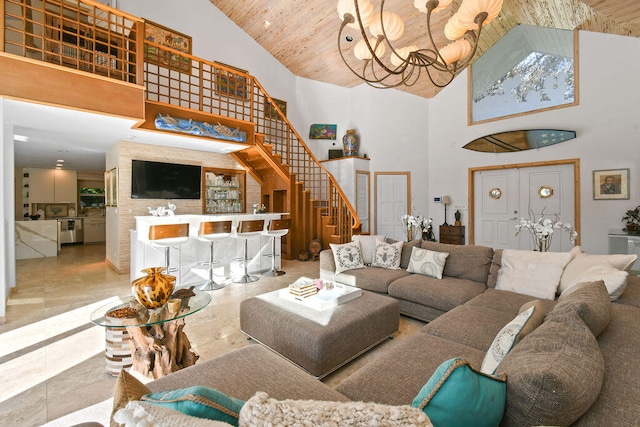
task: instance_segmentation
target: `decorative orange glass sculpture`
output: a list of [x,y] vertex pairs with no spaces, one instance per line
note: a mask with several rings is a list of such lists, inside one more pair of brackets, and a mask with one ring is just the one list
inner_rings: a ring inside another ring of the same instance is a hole
[[164,267],[153,267],[151,268],[143,269],[142,272],[146,273],[146,276],[136,279],[132,283],[132,291],[133,295],[139,303],[148,309],[154,309],[162,307],[170,297],[174,289],[176,277],[171,275],[163,274]]

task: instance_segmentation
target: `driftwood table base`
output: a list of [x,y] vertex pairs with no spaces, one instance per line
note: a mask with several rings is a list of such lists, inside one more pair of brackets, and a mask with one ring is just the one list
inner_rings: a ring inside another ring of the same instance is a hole
[[190,342],[183,330],[185,323],[184,317],[152,326],[142,326],[128,325],[127,330],[131,338],[129,342],[132,356],[132,368],[143,375],[156,379],[176,371],[195,364],[200,357],[191,347]]

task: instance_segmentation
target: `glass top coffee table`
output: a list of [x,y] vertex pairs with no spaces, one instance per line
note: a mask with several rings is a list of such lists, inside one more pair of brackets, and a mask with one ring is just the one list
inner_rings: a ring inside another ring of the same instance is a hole
[[[211,296],[207,292],[196,290],[192,291],[196,294],[187,300],[184,300],[179,311],[175,313],[170,313],[166,304],[162,308],[155,310],[148,310],[139,304],[133,296],[122,299],[120,304],[109,303],[97,309],[91,314],[90,318],[93,323],[99,326],[114,328],[125,328],[129,326],[136,326],[140,327],[160,324],[189,316],[199,311],[208,305],[211,300]],[[130,308],[133,316],[126,318],[120,318],[111,316],[107,317],[107,313],[119,310],[123,313]]]
[[110,303],[95,310],[89,318],[95,324],[106,328],[106,371],[112,375],[118,375],[120,370],[130,368],[147,377],[158,378],[194,364],[199,357],[191,348],[191,344],[183,330],[185,323],[185,318],[200,311],[210,303],[211,297],[208,293],[192,289],[182,300],[179,309],[174,312],[170,312],[167,304],[159,309],[148,310],[137,302],[133,297],[127,297],[119,303]]

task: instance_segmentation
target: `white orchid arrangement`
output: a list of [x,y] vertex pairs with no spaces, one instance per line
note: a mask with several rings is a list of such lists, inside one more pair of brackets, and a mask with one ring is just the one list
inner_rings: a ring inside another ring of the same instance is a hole
[[532,241],[536,250],[544,252],[550,247],[554,231],[558,229],[563,230],[569,233],[571,243],[575,243],[578,234],[575,229],[569,222],[561,222],[557,214],[553,220],[544,216],[544,208],[537,220],[532,212],[529,213],[529,219],[521,218],[519,224],[515,226],[516,236],[524,229],[529,231]]
[[417,230],[421,234],[429,230],[433,222],[432,218],[428,218],[417,214],[417,216],[405,214],[400,218],[403,224],[403,228],[408,242]]

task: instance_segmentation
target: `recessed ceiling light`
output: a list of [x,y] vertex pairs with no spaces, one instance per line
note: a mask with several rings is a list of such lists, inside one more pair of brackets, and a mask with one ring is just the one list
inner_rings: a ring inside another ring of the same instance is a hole
[[56,161],[58,162],[56,163],[64,163],[65,160],[60,159]]
[[271,25],[272,24],[268,21],[266,19],[263,23],[263,25],[265,29],[269,29]]
[[14,141],[27,142],[29,141],[29,137],[22,135],[14,135]]

